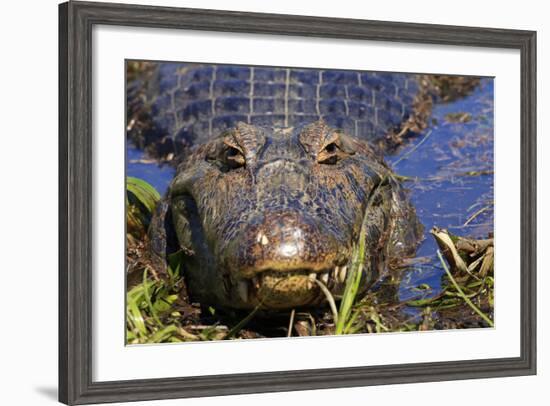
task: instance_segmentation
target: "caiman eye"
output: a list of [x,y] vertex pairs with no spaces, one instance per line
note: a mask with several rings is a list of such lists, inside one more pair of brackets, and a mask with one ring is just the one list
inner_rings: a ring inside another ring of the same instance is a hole
[[324,150],[329,153],[333,153],[336,152],[337,147],[335,143],[331,143],[327,145]]
[[220,171],[225,172],[242,167],[244,167],[246,162],[243,154],[239,149],[225,143],[218,143],[212,147],[212,149],[206,154],[206,161],[217,167]]
[[222,159],[229,169],[236,169],[245,166],[245,158],[241,151],[231,146],[227,146],[223,153]]
[[317,161],[319,164],[334,165],[343,160],[355,154],[356,152],[356,146],[353,140],[348,136],[340,132],[334,132],[329,137],[325,142],[326,142],[317,154]]
[[321,164],[332,165],[336,164],[340,160],[344,157],[345,153],[341,150],[335,142],[333,142],[326,145],[318,154],[317,158],[317,162]]

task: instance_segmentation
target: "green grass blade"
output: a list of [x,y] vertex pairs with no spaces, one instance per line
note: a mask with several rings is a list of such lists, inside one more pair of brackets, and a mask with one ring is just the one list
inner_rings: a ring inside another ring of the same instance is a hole
[[437,254],[446,273],[449,279],[461,297],[471,309],[479,315],[489,326],[494,327],[494,322],[477,307],[464,293],[458,284],[453,277],[440,251],[441,250],[437,250]]
[[130,323],[137,331],[141,336],[147,336],[147,331],[144,320],[138,306],[135,302],[128,302],[127,305],[128,311],[127,318]]
[[177,326],[175,325],[170,325],[158,331],[150,337],[147,341],[147,343],[155,343],[164,342],[173,335],[177,332]]
[[386,183],[389,175],[385,175],[381,180],[373,191],[367,202],[363,217],[358,244],[354,247],[350,271],[347,277],[345,289],[340,305],[338,318],[336,325],[335,334],[339,335],[344,333],[344,330],[349,320],[353,305],[355,301],[362,275],[365,256],[367,227],[368,225],[368,215],[370,207],[375,197],[378,193],[381,187]]
[[338,312],[335,301],[331,293],[327,287],[320,281],[316,279],[314,281],[319,287],[325,296],[328,302],[330,307],[333,314],[334,322],[338,324]]
[[143,285],[142,283],[144,290],[144,298],[152,316],[155,321],[158,325],[162,325],[162,324],[151,301],[151,296],[149,290],[148,279],[147,281],[148,270],[146,267],[143,273]]
[[160,195],[155,188],[145,181],[134,177],[127,177],[126,185],[127,191],[134,195],[143,205],[151,214],[154,210],[157,203],[160,199]]

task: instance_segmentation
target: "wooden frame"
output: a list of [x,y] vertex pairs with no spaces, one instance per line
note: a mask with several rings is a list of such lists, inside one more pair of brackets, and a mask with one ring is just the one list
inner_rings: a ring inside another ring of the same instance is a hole
[[[78,2],[70,2],[59,5],[59,367],[59,400],[67,404],[75,404],[222,395],[434,381],[536,374],[536,32],[526,31],[404,23],[205,10]],[[92,359],[91,322],[92,318],[91,271],[92,254],[91,239],[92,148],[91,117],[91,33],[93,24],[239,32],[372,40],[519,49],[521,58],[521,356],[512,358],[341,368],[124,381],[93,382],[91,371]]]

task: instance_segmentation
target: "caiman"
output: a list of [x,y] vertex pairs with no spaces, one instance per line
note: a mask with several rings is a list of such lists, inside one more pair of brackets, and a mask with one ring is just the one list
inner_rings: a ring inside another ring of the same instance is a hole
[[158,205],[148,233],[155,266],[163,268],[170,253],[182,250],[185,281],[193,301],[221,308],[279,310],[321,305],[326,299],[323,286],[336,298],[342,295],[361,228],[365,223],[366,237],[360,294],[403,258],[413,256],[422,234],[422,228],[405,191],[375,145],[380,140],[414,130],[422,119],[419,107],[423,97],[420,76],[411,74],[387,74],[367,72],[161,63],[151,65],[145,84],[129,88],[128,133],[135,142],[160,156],[175,156],[179,166],[167,193]]

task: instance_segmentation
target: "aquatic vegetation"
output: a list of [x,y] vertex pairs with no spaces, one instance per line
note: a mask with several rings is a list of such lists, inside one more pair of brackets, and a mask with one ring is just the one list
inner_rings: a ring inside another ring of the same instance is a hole
[[409,301],[408,306],[429,307],[435,312],[439,312],[439,317],[444,321],[440,325],[454,326],[458,323],[468,327],[493,327],[494,295],[494,245],[492,236],[486,239],[470,239],[453,235],[446,230],[435,228],[430,231],[440,248],[438,256],[445,271],[445,282],[444,289],[436,296]]
[[[327,306],[314,310],[294,310],[276,315],[267,322],[258,305],[252,312],[225,312],[210,308],[203,308],[197,303],[190,303],[181,269],[181,252],[170,256],[166,275],[156,275],[148,264],[145,244],[135,246],[136,237],[146,241],[146,226],[160,197],[153,187],[142,180],[129,178],[127,184],[127,243],[136,253],[128,262],[128,283],[126,320],[128,344],[198,341],[247,338],[369,333],[416,331],[445,328],[461,328],[477,326],[493,326],[494,250],[493,239],[470,239],[453,235],[445,230],[435,228],[430,232],[440,247],[442,265],[446,272],[441,293],[429,297],[434,288],[425,284],[417,287],[419,298],[405,302],[398,301],[396,292],[400,282],[399,270],[395,270],[359,300],[357,293],[362,271],[360,266],[365,247],[365,231],[362,232],[353,254],[352,266],[347,275],[345,290],[341,298],[333,298],[327,290]],[[422,311],[412,315],[405,310],[418,307]]]

